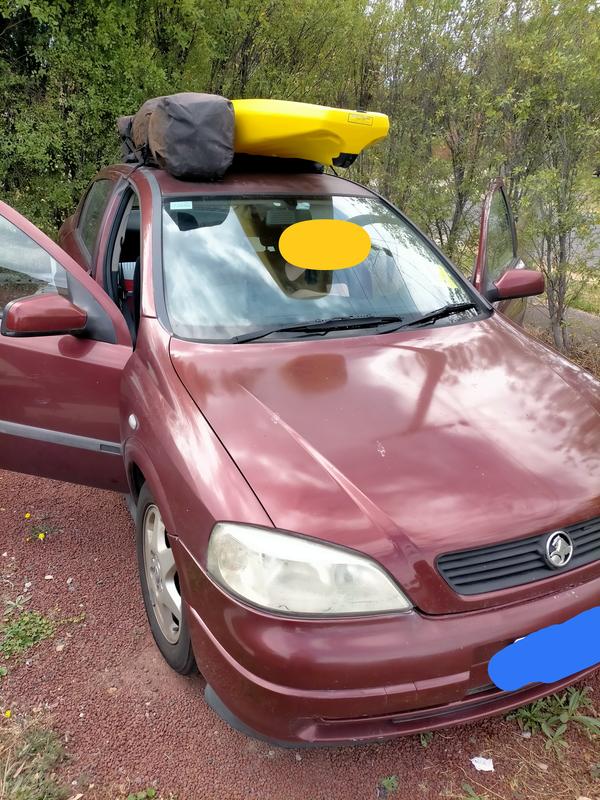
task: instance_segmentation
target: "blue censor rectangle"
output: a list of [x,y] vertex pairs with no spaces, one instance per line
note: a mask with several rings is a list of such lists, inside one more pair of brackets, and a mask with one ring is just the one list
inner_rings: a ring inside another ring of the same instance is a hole
[[528,635],[522,639],[502,649],[491,658],[488,667],[488,674],[493,683],[501,689],[507,691],[513,691],[531,683],[553,683],[592,666],[600,664],[600,606],[583,612],[564,623],[550,626]]

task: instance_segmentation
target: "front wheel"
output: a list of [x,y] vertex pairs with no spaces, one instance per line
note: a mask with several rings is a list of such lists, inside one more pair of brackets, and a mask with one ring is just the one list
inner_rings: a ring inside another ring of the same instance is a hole
[[162,655],[172,668],[180,674],[189,674],[195,670],[195,662],[192,650],[189,629],[183,611],[183,605],[176,565],[166,529],[159,509],[146,483],[140,493],[137,505],[136,528],[138,567],[143,598],[148,618],[154,639]]

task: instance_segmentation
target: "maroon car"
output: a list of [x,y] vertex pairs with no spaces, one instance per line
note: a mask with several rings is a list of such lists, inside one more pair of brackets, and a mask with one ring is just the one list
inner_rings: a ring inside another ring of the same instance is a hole
[[[529,336],[514,320],[523,315],[523,297],[543,291],[543,279],[518,262],[513,222],[499,181],[486,200],[474,286],[401,213],[374,192],[351,181],[312,171],[233,170],[219,183],[184,183],[159,170],[121,165],[102,170],[61,232],[59,247],[8,206],[0,203],[0,304],[3,308],[0,342],[0,467],[124,492],[136,516],[141,587],[154,639],[170,666],[185,674],[197,665],[207,682],[206,699],[219,714],[242,730],[283,743],[331,743],[381,739],[496,714],[557,690],[585,673],[505,692],[489,682],[489,658],[518,638],[595,606],[600,590],[600,386],[593,378]],[[334,218],[365,227],[373,243],[367,260],[354,268],[332,271],[300,269],[284,261],[277,244],[284,229],[298,221]]]

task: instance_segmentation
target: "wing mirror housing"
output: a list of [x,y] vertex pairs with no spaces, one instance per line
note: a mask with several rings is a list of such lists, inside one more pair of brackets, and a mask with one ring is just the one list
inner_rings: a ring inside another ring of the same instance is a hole
[[5,307],[0,328],[0,334],[7,336],[18,337],[69,334],[82,332],[86,326],[87,320],[87,313],[75,305],[68,299],[58,294],[50,293],[43,293],[14,300]]
[[486,298],[491,302],[538,295],[542,294],[545,289],[545,281],[543,273],[535,270],[525,269],[509,269],[498,279],[493,288],[489,289],[485,294]]

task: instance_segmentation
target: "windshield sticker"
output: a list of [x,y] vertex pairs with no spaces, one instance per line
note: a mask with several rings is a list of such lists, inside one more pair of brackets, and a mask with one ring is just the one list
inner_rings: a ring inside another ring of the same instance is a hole
[[438,267],[438,274],[441,281],[447,286],[452,289],[458,289],[459,285],[458,283],[447,269],[440,264]]
[[193,207],[193,201],[170,201],[169,206],[170,210],[191,210]]
[[313,219],[295,223],[286,228],[279,239],[279,251],[286,262],[298,268],[308,270],[338,270],[357,266],[367,258],[371,249],[371,240],[367,231],[357,224],[343,220]]

